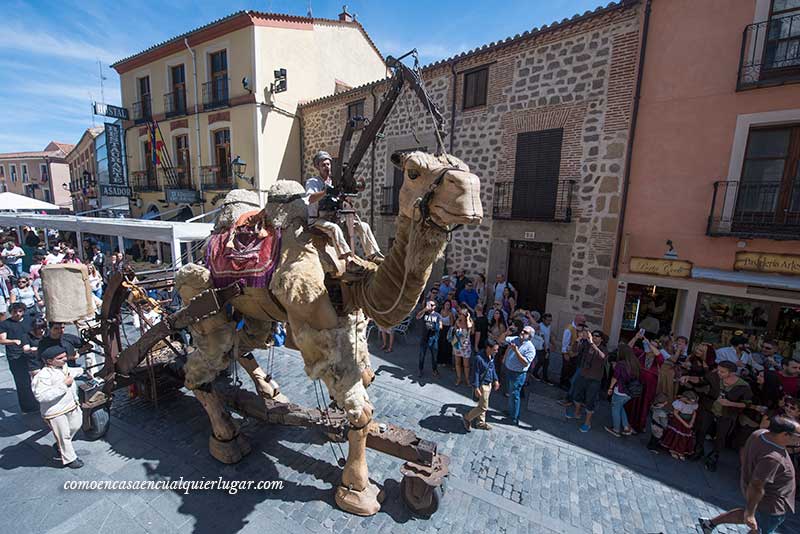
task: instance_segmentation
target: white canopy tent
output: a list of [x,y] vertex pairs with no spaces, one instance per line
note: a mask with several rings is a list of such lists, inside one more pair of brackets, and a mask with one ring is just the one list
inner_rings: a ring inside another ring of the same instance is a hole
[[61,210],[59,206],[48,202],[10,192],[0,193],[0,211],[18,211],[41,210]]
[[[79,244],[81,243],[83,234],[117,236],[120,250],[124,250],[123,238],[167,243],[171,248],[174,268],[182,266],[181,243],[189,243],[205,240],[210,234],[213,228],[213,223],[179,222],[118,218],[100,218],[69,215],[42,215],[19,213],[0,213],[0,226],[14,227],[29,226],[37,228],[54,229],[75,232]],[[187,246],[189,255],[188,260],[193,261],[191,245]],[[84,253],[79,245],[79,255]]]

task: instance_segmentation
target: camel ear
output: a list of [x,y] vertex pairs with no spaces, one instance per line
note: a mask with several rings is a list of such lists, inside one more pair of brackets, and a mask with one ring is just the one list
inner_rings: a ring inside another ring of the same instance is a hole
[[390,158],[391,163],[400,170],[404,170],[404,165],[408,155],[408,153],[404,151],[397,151],[392,154]]

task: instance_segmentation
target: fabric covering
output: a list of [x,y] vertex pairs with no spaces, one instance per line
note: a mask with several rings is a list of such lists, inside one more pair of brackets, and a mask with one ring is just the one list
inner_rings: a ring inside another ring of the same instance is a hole
[[66,264],[46,265],[41,270],[42,285],[46,311],[46,317],[48,321],[69,323],[89,317],[93,317],[95,312],[94,301],[89,280],[87,268],[84,264]]
[[280,247],[281,235],[279,229],[266,225],[262,226],[259,209],[242,214],[231,228],[224,232],[212,235],[209,240],[206,256],[214,287],[221,288],[240,280],[248,287],[264,288],[268,286],[280,256]]

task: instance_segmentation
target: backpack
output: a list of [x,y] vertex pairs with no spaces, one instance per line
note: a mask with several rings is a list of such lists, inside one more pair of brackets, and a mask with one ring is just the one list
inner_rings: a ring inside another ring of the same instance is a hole
[[625,386],[626,391],[631,398],[636,398],[641,397],[644,388],[641,382],[637,379],[631,379]]

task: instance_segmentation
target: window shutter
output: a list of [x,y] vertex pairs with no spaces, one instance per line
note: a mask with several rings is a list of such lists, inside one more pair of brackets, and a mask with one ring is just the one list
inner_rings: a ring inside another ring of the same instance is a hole
[[517,137],[514,185],[512,204],[512,218],[523,219],[554,220],[555,214],[563,134],[563,128],[521,133]]

